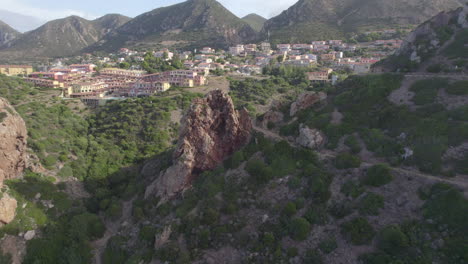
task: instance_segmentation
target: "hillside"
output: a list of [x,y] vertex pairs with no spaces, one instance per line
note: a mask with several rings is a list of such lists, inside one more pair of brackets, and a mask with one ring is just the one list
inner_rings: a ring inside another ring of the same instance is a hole
[[351,32],[356,32],[369,29],[384,28],[392,27],[400,25],[418,25],[441,11],[448,10],[461,6],[462,1],[458,0],[412,0],[408,1],[404,0],[348,0],[344,1],[330,0],[301,0],[279,15],[267,21],[262,32],[264,36],[269,32],[273,40],[290,41],[304,41],[321,39],[340,38]]
[[409,35],[400,49],[392,56],[374,65],[373,72],[390,71],[410,71],[436,73],[446,72],[447,73],[456,73],[467,72],[468,58],[468,48],[466,45],[468,38],[468,4],[464,7],[450,12],[443,12],[424,23],[418,27]]
[[1,21],[0,22],[0,47],[6,45],[14,40],[19,36],[22,35],[17,31],[15,30],[5,23]]
[[255,31],[260,32],[262,29],[267,19],[259,15],[255,14],[250,14],[242,18],[242,20],[250,25]]
[[207,45],[221,47],[236,43],[247,42],[256,38],[256,32],[246,23],[232,13],[215,0],[190,0],[185,2],[171,6],[156,9],[135,18],[114,32],[92,47],[86,50],[115,50],[123,46],[152,46],[160,44],[169,46],[174,45],[188,47],[199,47]]
[[10,44],[8,48],[0,50],[0,54],[6,57],[23,58],[59,57],[68,56],[75,54],[84,48],[95,43],[107,34],[127,22],[129,18],[119,15],[108,15],[91,21],[75,16],[60,19],[49,22],[35,30],[26,33]]

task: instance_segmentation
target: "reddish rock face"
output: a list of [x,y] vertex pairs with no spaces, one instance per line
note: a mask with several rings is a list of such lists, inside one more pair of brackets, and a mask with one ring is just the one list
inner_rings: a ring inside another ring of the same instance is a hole
[[173,155],[174,165],[167,170],[150,186],[146,189],[146,196],[153,194],[159,196],[164,200],[171,197],[189,187],[195,177],[201,173],[215,168],[228,157],[248,142],[252,128],[252,122],[246,110],[236,111],[230,95],[220,91],[213,91],[204,98],[195,99],[183,120],[179,141],[178,145]]
[[24,171],[27,162],[26,143],[27,135],[27,131],[25,123],[21,117],[17,114],[12,106],[4,99],[0,97],[0,186],[2,186],[5,179],[9,179],[17,177]]

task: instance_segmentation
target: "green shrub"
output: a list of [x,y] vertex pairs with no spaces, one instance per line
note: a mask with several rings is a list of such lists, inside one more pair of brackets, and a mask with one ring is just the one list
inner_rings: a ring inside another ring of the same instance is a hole
[[348,136],[345,140],[345,145],[348,146],[353,154],[357,154],[357,153],[361,152],[361,147],[358,140],[355,136]]
[[322,252],[326,254],[328,254],[334,251],[338,246],[335,238],[329,238],[324,240],[319,243],[319,247]]
[[294,240],[301,241],[305,240],[308,236],[311,230],[311,226],[309,222],[304,218],[299,217],[301,218],[295,218],[291,221],[289,229],[290,229],[290,235]]
[[296,208],[296,204],[292,202],[288,202],[284,207],[282,211],[282,215],[286,216],[287,217],[291,217],[296,214],[297,210]]
[[366,215],[377,215],[379,214],[379,210],[384,207],[384,198],[381,196],[377,194],[373,193],[367,193],[359,202],[358,208],[360,213]]
[[370,225],[366,219],[361,217],[357,217],[341,225],[341,229],[343,234],[348,241],[355,245],[360,245],[369,244],[372,240],[375,234],[374,228]]
[[367,253],[359,256],[359,260],[364,264],[384,264],[397,263],[401,263],[399,262],[394,262],[394,258],[382,252],[377,252],[379,253]]
[[352,180],[348,180],[348,181],[344,183],[341,187],[341,193],[342,193],[348,197],[356,198],[360,196],[365,190],[363,186],[362,186],[358,183]]
[[1,124],[6,117],[7,117],[7,113],[3,112],[0,112],[0,122]]
[[334,163],[336,168],[339,169],[359,168],[361,163],[361,161],[359,157],[352,155],[348,153],[339,153],[335,159]]
[[394,255],[401,254],[409,246],[409,242],[408,238],[401,230],[399,226],[389,226],[380,231],[378,238],[378,248],[383,251],[389,254]]
[[415,92],[415,96],[412,99],[414,103],[418,105],[422,105],[434,103],[437,97],[439,89],[444,88],[448,86],[448,80],[444,79],[436,78],[432,78],[434,79],[421,80],[414,83],[410,88],[411,91]]
[[393,178],[390,167],[384,164],[379,164],[373,166],[368,169],[365,176],[363,177],[362,182],[363,184],[371,186],[378,187],[385,185],[392,181]]
[[246,170],[252,178],[255,183],[258,184],[264,184],[270,181],[273,177],[273,170],[269,167],[262,161],[258,159],[254,159],[247,162],[246,169]]
[[313,206],[315,207],[310,207],[304,214],[304,218],[311,224],[323,225],[327,222],[328,218],[327,212],[324,206]]
[[448,94],[457,95],[468,95],[468,81],[459,81],[450,85],[446,90]]

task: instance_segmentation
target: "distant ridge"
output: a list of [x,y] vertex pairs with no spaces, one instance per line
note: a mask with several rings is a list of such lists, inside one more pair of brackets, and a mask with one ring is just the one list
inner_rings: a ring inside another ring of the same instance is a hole
[[107,15],[92,21],[76,16],[72,16],[62,19],[51,21],[35,30],[25,33],[14,41],[5,49],[0,50],[0,54],[11,57],[57,57],[70,56],[78,53],[83,49],[95,43],[107,34],[129,21],[131,19],[121,15],[114,14]]
[[176,45],[180,47],[201,47],[205,45],[217,47],[225,47],[229,45],[256,40],[257,33],[251,26],[236,16],[215,0],[190,0],[182,3],[166,7],[159,8],[143,14],[135,18],[107,36],[103,40],[86,50],[88,51],[101,50],[112,51],[124,46],[154,46],[159,44],[170,45]]
[[255,31],[260,32],[262,29],[267,19],[259,15],[252,13],[242,18],[242,20],[249,24]]
[[269,31],[271,38],[276,41],[300,41],[339,38],[345,37],[348,33],[371,29],[386,28],[401,25],[418,25],[441,11],[454,9],[463,5],[461,0],[300,0],[294,5],[279,15],[267,21],[262,32],[264,38]]

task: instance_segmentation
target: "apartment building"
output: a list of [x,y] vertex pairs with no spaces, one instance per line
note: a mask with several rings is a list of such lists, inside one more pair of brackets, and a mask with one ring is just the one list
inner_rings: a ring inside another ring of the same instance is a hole
[[32,66],[24,65],[0,65],[0,74],[3,74],[9,76],[24,75],[28,75],[32,73],[33,72],[33,68]]
[[56,89],[65,87],[64,86],[64,84],[59,82],[60,81],[55,80],[39,78],[28,78],[30,77],[22,79],[26,82],[34,85],[35,86],[40,87],[51,88]]

